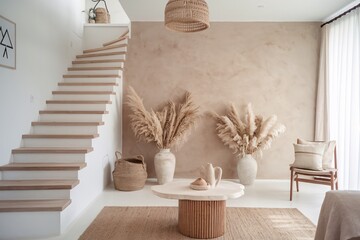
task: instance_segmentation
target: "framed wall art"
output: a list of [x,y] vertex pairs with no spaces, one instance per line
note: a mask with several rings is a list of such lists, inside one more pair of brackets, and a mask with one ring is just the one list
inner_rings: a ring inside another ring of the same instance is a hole
[[0,15],[0,66],[13,69],[16,69],[16,24],[8,19]]

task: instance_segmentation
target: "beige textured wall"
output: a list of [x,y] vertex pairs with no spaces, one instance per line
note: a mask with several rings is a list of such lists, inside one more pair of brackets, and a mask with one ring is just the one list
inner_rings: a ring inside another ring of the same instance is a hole
[[[264,152],[263,158],[258,160],[258,178],[269,179],[278,179],[289,178],[289,165],[293,160],[293,143],[297,137],[312,139],[314,134],[315,98],[319,45],[319,23],[212,23],[210,29],[201,33],[183,34],[167,31],[162,23],[136,22],[132,24],[132,33],[125,70],[124,87],[133,86],[144,101],[147,108],[155,108],[168,99],[181,97],[185,90],[192,92],[196,101],[201,107],[201,112],[212,110],[223,113],[227,104],[231,101],[242,107],[248,102],[252,102],[255,113],[265,116],[276,114],[281,122],[287,126],[287,132],[275,141],[271,149]],[[210,162],[223,168],[225,178],[237,178],[235,161],[232,152],[220,142],[215,131],[215,121],[204,116],[198,123],[189,140],[175,155],[177,159],[175,177],[184,177],[195,178],[198,174],[198,168],[205,163]],[[157,151],[155,145],[137,142],[129,125],[129,109],[125,105],[123,120],[123,151],[125,155],[144,154],[148,167],[149,177],[155,177],[153,157]]]

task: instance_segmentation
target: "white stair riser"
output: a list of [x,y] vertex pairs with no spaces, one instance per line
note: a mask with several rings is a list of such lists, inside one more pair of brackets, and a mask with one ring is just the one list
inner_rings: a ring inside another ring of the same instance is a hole
[[47,104],[46,106],[46,110],[86,110],[90,110],[105,111],[107,107],[106,104]]
[[[127,47],[125,45],[124,47],[120,47],[109,49],[99,51],[93,52],[84,53],[84,54],[88,54],[101,53],[113,52],[117,51],[115,52],[122,51],[127,51]],[[113,45],[126,44],[122,42],[120,44],[120,42]]]
[[31,153],[21,154],[15,153],[17,154],[13,154],[13,162],[20,163],[20,162],[25,163],[38,163],[36,162],[43,163],[68,163],[81,162],[85,162],[85,154],[65,154],[45,153]]
[[64,82],[109,82],[116,83],[120,81],[120,78],[64,78]]
[[124,62],[112,62],[108,63],[90,63],[72,64],[72,67],[119,67],[123,68],[124,66]]
[[83,86],[58,86],[58,91],[114,91],[114,85],[98,86],[87,86],[81,85]]
[[118,55],[99,56],[93,57],[85,56],[87,57],[76,58],[76,60],[101,60],[116,59],[120,59],[125,60],[125,55],[127,54],[120,54]]
[[4,181],[5,180],[32,180],[51,179],[55,179],[53,180],[60,179],[66,179],[71,180],[78,179],[78,171],[62,171],[58,170],[60,171],[3,171],[2,176]]
[[58,189],[60,190],[54,189],[56,190],[1,190],[0,193],[0,200],[35,200],[54,199],[70,199],[70,189]]
[[24,148],[25,147],[83,147],[88,148],[92,146],[92,140],[90,139],[49,139],[51,138],[35,139],[36,138],[28,139],[28,138],[22,140]]
[[102,120],[103,114],[40,114],[40,121],[44,121],[67,122],[102,122]]
[[93,75],[97,74],[114,75],[119,75],[121,72],[120,68],[119,70],[75,70],[69,71],[68,70],[67,75]]
[[100,100],[109,101],[110,99],[110,95],[112,94],[54,94],[53,97],[54,100]]
[[98,132],[98,127],[96,126],[33,126],[32,129],[32,133],[37,134],[97,134]]
[[60,235],[61,231],[61,226],[59,222],[61,212],[57,212],[51,211],[53,212],[0,212],[0,231],[1,235],[0,238],[10,240],[29,239],[30,236],[32,240],[33,239],[43,239],[44,237]]

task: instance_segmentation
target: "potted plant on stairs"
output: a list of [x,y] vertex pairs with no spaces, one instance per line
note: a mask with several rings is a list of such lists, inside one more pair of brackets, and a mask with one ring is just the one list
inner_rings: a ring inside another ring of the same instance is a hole
[[149,143],[154,142],[159,149],[159,152],[155,155],[154,160],[155,170],[157,178],[159,184],[164,184],[173,180],[175,169],[175,155],[169,150],[173,147],[177,149],[186,141],[195,122],[198,117],[198,107],[194,103],[191,94],[188,92],[185,93],[185,97],[182,104],[176,105],[173,101],[169,101],[161,110],[156,112],[152,110],[148,111],[144,107],[142,99],[137,94],[133,88],[129,86],[129,93],[126,102],[132,112],[130,116],[131,123],[131,127],[137,138]]

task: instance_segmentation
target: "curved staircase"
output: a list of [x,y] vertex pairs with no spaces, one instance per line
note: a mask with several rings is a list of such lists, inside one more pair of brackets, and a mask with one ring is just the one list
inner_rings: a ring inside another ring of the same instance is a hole
[[[127,48],[128,36],[129,32],[127,28],[124,33],[116,39],[106,43],[100,47],[84,50],[82,55],[77,55],[67,73],[63,77],[63,82],[58,83],[58,89],[52,92],[52,99],[46,101],[46,109],[39,112],[39,120],[31,123],[31,133],[22,135],[21,147],[12,150],[12,161],[8,164],[0,167],[2,178],[0,182],[0,239],[34,238],[57,235],[64,231],[71,223],[88,205],[96,196],[100,192],[93,189],[103,189],[105,181],[101,181],[110,173],[109,164],[110,160],[109,153],[113,153],[113,149],[119,147],[108,138],[109,132],[119,128],[118,123],[111,121],[111,114],[119,114],[118,110],[121,103],[121,81]],[[106,129],[106,124],[110,124]]]

